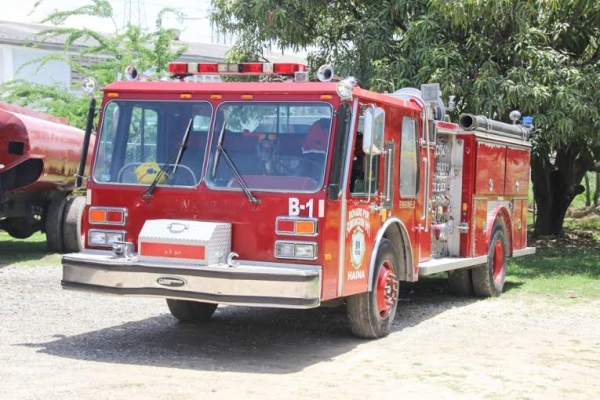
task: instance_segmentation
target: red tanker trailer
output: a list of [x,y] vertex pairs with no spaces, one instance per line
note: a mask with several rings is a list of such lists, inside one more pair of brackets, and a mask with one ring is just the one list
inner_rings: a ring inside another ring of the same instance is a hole
[[39,231],[45,232],[47,236],[48,249],[52,251],[65,252],[79,251],[81,247],[80,241],[81,235],[80,230],[81,216],[85,203],[85,198],[72,196],[75,184],[81,152],[84,134],[82,130],[69,126],[67,120],[6,103],[0,102],[0,228],[15,238],[24,239]]

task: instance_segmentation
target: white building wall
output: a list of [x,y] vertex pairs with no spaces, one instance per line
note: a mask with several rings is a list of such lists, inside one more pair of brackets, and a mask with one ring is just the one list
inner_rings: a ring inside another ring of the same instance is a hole
[[7,45],[0,45],[0,83],[12,80],[13,78],[13,70],[12,51],[12,47]]
[[37,63],[26,65],[28,62],[57,53],[40,49],[23,47],[12,47],[12,67],[14,76],[13,79],[23,79],[33,83],[48,85],[57,83],[66,88],[70,88],[70,66],[66,63],[59,61],[51,61],[41,66]]

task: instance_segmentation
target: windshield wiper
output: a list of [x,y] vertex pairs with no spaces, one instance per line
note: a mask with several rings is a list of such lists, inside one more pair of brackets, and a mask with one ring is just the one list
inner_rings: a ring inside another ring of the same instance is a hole
[[152,198],[154,189],[162,178],[167,179],[170,175],[172,173],[176,172],[177,168],[186,149],[189,136],[194,119],[190,119],[183,137],[181,143],[177,145],[173,151],[169,156],[165,164],[163,164],[153,181],[143,193],[143,198]]
[[233,174],[249,201],[254,204],[260,204],[260,200],[255,197],[251,192],[242,177],[239,171],[223,146],[224,136],[226,127],[226,123],[224,121],[216,147],[217,151],[215,155],[215,159],[212,171],[212,178],[214,179],[217,170],[218,164],[220,158],[220,154],[222,154]]

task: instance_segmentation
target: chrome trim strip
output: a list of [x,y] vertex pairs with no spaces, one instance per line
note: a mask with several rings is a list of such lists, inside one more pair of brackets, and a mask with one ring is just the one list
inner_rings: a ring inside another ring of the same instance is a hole
[[429,275],[441,272],[477,266],[487,263],[488,259],[487,255],[471,258],[453,258],[453,257],[433,259],[425,262],[419,263],[419,276]]
[[510,137],[500,136],[496,134],[492,133],[487,133],[479,131],[468,131],[474,133],[478,143],[482,143],[498,145],[499,143],[506,144],[511,144],[515,146],[509,146],[514,149],[528,149],[528,150],[532,147],[531,143],[527,140],[522,140]]
[[344,283],[345,257],[346,257],[345,240],[345,234],[347,219],[347,198],[346,194],[347,190],[347,185],[349,178],[349,174],[353,152],[352,140],[358,119],[358,107],[359,103],[358,98],[355,97],[353,101],[352,114],[352,118],[348,132],[347,141],[348,144],[344,170],[342,178],[340,205],[340,222],[338,242],[338,253],[339,257],[338,272],[338,290],[337,294],[339,298],[343,295]]
[[534,247],[528,247],[521,249],[517,250],[513,250],[513,254],[512,257],[517,257],[529,255],[537,253],[536,252],[536,248]]
[[[316,307],[320,304],[321,282],[321,266],[283,263],[255,262],[241,259],[235,268],[224,264],[216,264],[207,266],[179,264],[168,260],[160,263],[131,261],[113,258],[111,251],[85,250],[80,253],[67,254],[63,258],[63,277],[62,282],[63,288],[114,294],[153,296],[227,304],[300,308]],[[170,287],[158,283],[159,278],[172,277],[182,279],[186,284],[176,287]]]
[[73,290],[99,293],[105,294],[166,298],[182,300],[190,300],[221,304],[245,306],[287,308],[294,308],[301,309],[318,307],[320,304],[320,299],[316,298],[286,298],[284,303],[279,297],[253,296],[235,296],[205,293],[183,292],[176,292],[168,289],[154,288],[136,288],[106,287],[95,285],[73,283],[65,281],[61,281],[62,288],[66,290]]

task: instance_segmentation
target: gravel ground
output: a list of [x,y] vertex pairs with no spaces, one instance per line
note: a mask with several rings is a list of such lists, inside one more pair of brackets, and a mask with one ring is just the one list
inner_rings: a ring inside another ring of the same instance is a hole
[[393,332],[389,337],[376,341],[363,341],[352,337],[346,324],[344,310],[322,309],[302,311],[220,307],[210,323],[202,326],[179,325],[168,313],[164,300],[158,299],[108,297],[61,290],[60,285],[61,269],[57,267],[0,267],[0,383],[0,399],[67,399],[82,398],[105,399],[226,399],[312,399],[471,398],[600,399],[600,301],[574,304],[557,303],[549,299],[520,295],[482,301],[456,299],[445,295],[427,285],[405,285]]

